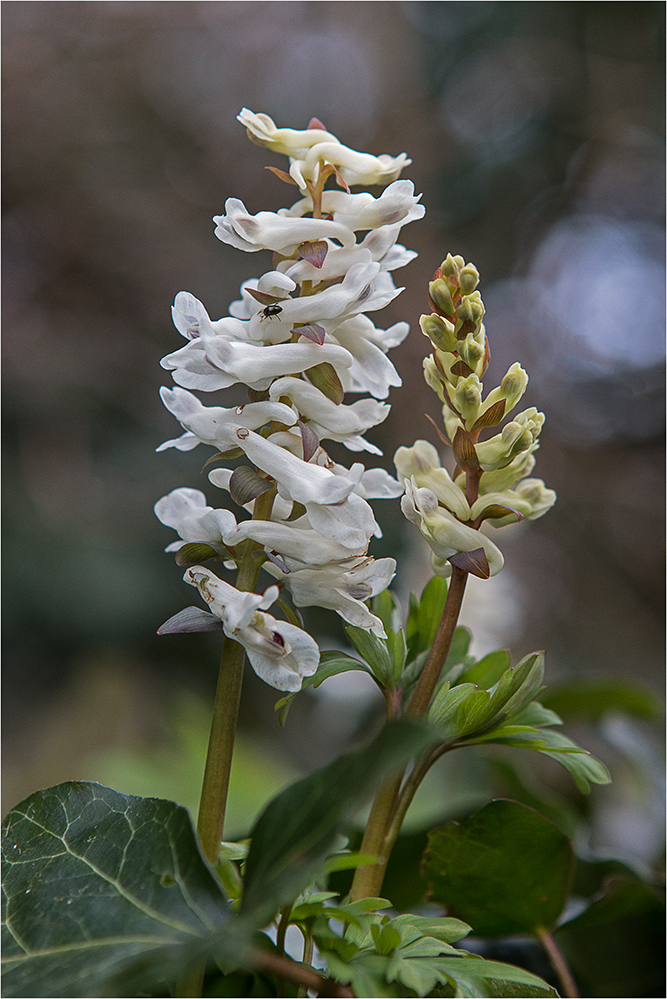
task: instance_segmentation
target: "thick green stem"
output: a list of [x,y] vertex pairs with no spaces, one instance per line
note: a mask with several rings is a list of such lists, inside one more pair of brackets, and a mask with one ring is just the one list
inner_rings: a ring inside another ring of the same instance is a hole
[[354,902],[367,897],[379,897],[390,851],[393,843],[387,847],[386,841],[387,831],[391,826],[401,786],[403,775],[403,770],[399,775],[383,784],[377,794],[373,803],[360,849],[362,853],[374,855],[377,859],[374,864],[362,865],[356,869],[350,894],[350,901]]
[[201,796],[197,828],[203,850],[212,864],[217,864],[219,855],[227,798],[232,758],[241,693],[245,655],[245,648],[238,643],[225,637],[223,647]]
[[[225,636],[223,646],[198,817],[198,831],[203,850],[212,864],[217,865],[222,836],[242,685],[245,656],[245,647]],[[237,590],[254,591],[260,569],[260,561],[253,556],[254,551],[261,547],[256,542],[247,542],[240,565],[236,584]],[[255,515],[257,519],[269,515],[275,491],[261,495],[255,503]]]
[[569,999],[578,999],[579,993],[571,971],[563,955],[550,932],[545,929],[538,931],[537,934],[548,955],[551,964],[555,971],[560,983],[562,994]]

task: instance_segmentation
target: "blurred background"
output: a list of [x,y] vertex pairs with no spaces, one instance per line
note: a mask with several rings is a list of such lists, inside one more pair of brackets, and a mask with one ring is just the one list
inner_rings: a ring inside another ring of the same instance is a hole
[[[470,586],[462,614],[478,654],[508,644],[515,657],[545,647],[550,688],[565,690],[571,682],[617,684],[618,695],[566,715],[569,732],[606,760],[616,781],[584,803],[549,762],[540,776],[585,825],[585,845],[652,867],[661,857],[660,710],[664,661],[663,451],[664,447],[664,4],[640,2],[259,2],[13,2],[2,4],[4,183],[4,809],[36,789],[71,778],[97,780],[123,791],[173,798],[196,810],[219,653],[217,636],[155,636],[156,627],[194,598],[165,547],[174,536],[153,517],[153,502],[179,485],[203,488],[213,504],[221,500],[202,474],[203,451],[154,453],[157,445],[181,432],[157,396],[167,377],[158,360],[181,345],[168,310],[182,288],[201,298],[213,319],[226,314],[242,280],[268,270],[269,262],[216,241],[211,220],[233,195],[255,212],[290,205],[294,194],[263,168],[286,162],[251,144],[235,117],[242,107],[270,114],[279,125],[303,128],[315,115],[347,145],[376,154],[408,152],[414,162],[404,173],[423,194],[426,218],[403,229],[402,241],[420,256],[395,277],[407,290],[376,320],[383,327],[407,318],[413,333],[391,356],[405,383],[391,394],[391,417],[370,436],[383,449],[387,469],[396,446],[436,437],[424,413],[437,419],[439,406],[420,375],[426,343],[418,328],[429,278],[449,250],[479,266],[492,355],[488,388],[518,359],[532,379],[525,402],[548,414],[536,471],[560,497],[547,518],[497,534],[507,567],[495,580]],[[380,696],[350,673],[298,698],[283,730],[272,707],[278,695],[247,672],[228,833],[244,834],[265,798],[293,777],[324,763],[377,724]],[[500,772],[480,763],[453,762],[435,777],[412,822],[450,815],[507,790]],[[429,579],[428,550],[393,501],[374,504],[385,534],[371,551],[400,559],[396,590],[403,602]],[[333,613],[306,615],[324,647],[345,647],[345,634]]]

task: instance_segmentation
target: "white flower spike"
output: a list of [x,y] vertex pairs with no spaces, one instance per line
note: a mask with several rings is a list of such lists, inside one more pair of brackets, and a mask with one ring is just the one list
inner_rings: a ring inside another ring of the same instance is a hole
[[[162,367],[171,373],[177,387],[161,389],[163,402],[185,431],[158,448],[186,451],[203,444],[215,449],[217,460],[243,458],[239,468],[214,467],[208,479],[252,517],[238,521],[230,510],[212,508],[199,490],[176,489],[156,503],[156,516],[180,535],[168,548],[176,552],[186,544],[208,545],[227,569],[237,565],[246,585],[254,586],[261,566],[277,579],[296,605],[332,608],[346,621],[381,636],[384,628],[365,603],[389,585],[396,566],[392,558],[375,561],[367,554],[371,537],[382,536],[368,499],[399,497],[403,487],[385,471],[354,463],[349,469],[333,462],[322,446],[332,439],[354,452],[382,453],[366,436],[387,417],[389,389],[402,383],[386,352],[407,336],[406,322],[382,330],[368,317],[400,294],[392,274],[416,255],[396,242],[404,226],[425,214],[411,182],[397,179],[408,157],[376,156],[346,147],[314,119],[305,130],[279,129],[269,116],[243,109],[238,117],[255,143],[288,157],[290,174],[303,193],[299,202],[277,212],[251,212],[241,200],[228,198],[224,214],[215,216],[215,235],[222,241],[248,253],[273,252],[269,270],[244,282],[228,316],[213,321],[202,303],[188,292],[178,292],[172,311],[174,325],[187,343],[162,359]],[[274,585],[261,597],[235,588],[200,566],[188,570],[185,580],[198,587],[210,610],[188,608],[161,627],[160,634],[220,628],[244,646],[256,672],[273,685],[292,692],[317,668],[317,646],[304,632],[265,613],[279,592]],[[248,387],[247,404],[204,406],[193,392],[217,392],[239,384]],[[379,184],[386,188],[378,194],[350,193],[349,185]],[[364,397],[345,402],[345,392],[362,393]],[[327,190],[327,181],[347,190]]]

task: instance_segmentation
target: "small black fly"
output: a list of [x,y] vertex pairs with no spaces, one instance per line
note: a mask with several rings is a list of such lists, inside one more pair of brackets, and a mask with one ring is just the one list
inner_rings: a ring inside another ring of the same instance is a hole
[[279,315],[283,310],[281,306],[275,305],[267,305],[260,313],[261,318],[260,322],[267,318],[270,318]]

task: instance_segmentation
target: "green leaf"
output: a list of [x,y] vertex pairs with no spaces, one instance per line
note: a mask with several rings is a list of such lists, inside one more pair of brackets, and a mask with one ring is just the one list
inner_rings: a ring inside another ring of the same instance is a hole
[[495,800],[459,824],[449,823],[431,832],[423,866],[423,874],[429,885],[432,900],[446,906],[448,911],[471,925],[476,934],[488,935],[530,932],[552,927],[557,921],[568,898],[574,867],[574,856],[569,839],[551,822],[532,809],[513,801]]
[[371,932],[376,951],[381,954],[388,954],[395,950],[401,943],[401,933],[389,923],[382,926],[375,924],[371,926]]
[[[471,955],[464,955],[469,959],[465,960],[460,957],[436,959],[439,972],[446,974],[450,981],[456,985],[456,996],[486,999],[490,996],[534,995],[557,999],[558,993],[542,979],[522,968],[495,961],[488,960]],[[529,989],[536,989],[532,992],[499,989],[500,983],[515,983]]]
[[371,610],[374,615],[380,618],[386,631],[390,630],[396,633],[400,631],[403,619],[401,607],[397,597],[391,590],[384,590],[371,599]]
[[595,723],[606,713],[611,711],[624,713],[638,718],[653,719],[663,714],[664,706],[660,698],[653,692],[629,681],[608,681],[583,680],[570,683],[564,683],[550,689],[544,698],[546,705],[567,719],[582,719]]
[[455,666],[461,664],[465,666],[469,664],[473,661],[467,654],[472,637],[470,632],[466,627],[459,626],[455,630],[450,650],[447,656],[443,672],[450,670]]
[[[454,719],[459,708],[479,692],[477,687],[473,684],[461,684],[451,688],[447,680],[439,689],[436,694],[429,710],[429,722],[436,726],[442,738],[449,738],[455,736],[458,732]],[[488,694],[482,691],[485,695],[488,701]]]
[[411,934],[421,937],[432,937],[445,943],[452,944],[458,942],[470,933],[471,927],[460,920],[452,917],[436,917],[416,915],[411,913],[404,913],[394,918],[393,925],[400,929],[404,942]]
[[276,797],[263,812],[254,828],[246,868],[245,891],[240,911],[259,925],[267,923],[279,908],[290,902],[322,872],[327,855],[331,853],[342,820],[371,794],[381,780],[397,770],[432,742],[432,735],[421,725],[406,720],[387,724],[373,741],[363,749],[346,755],[294,784]]
[[69,782],[33,794],[10,811],[2,827],[7,912],[5,925],[3,995],[10,997],[71,997],[136,995],[113,981],[138,960],[205,937],[228,921],[231,913],[218,880],[200,852],[190,817],[185,809],[169,801],[125,795],[93,783]]
[[504,672],[510,665],[510,654],[508,650],[502,649],[488,654],[467,669],[462,677],[463,682],[472,682],[482,689],[488,690],[497,683]]
[[513,714],[512,719],[513,724],[540,727],[558,726],[562,725],[562,719],[553,711],[537,701],[533,701],[518,712]]
[[355,870],[360,866],[375,863],[375,855],[358,852],[346,852],[333,855],[327,859],[324,869],[327,874],[348,870]]
[[290,705],[294,699],[300,692],[308,687],[317,687],[329,677],[348,671],[363,671],[373,676],[372,671],[362,662],[335,650],[321,652],[320,662],[316,671],[313,675],[303,678],[301,689],[278,700],[273,708],[280,713],[280,723],[284,726]]
[[507,715],[511,717],[514,712],[518,712],[533,701],[541,693],[544,674],[544,653],[538,652],[527,656],[514,668],[516,676],[524,678],[518,688],[504,705]]
[[406,634],[409,651],[409,660],[413,659],[421,652],[430,648],[433,643],[444,608],[447,594],[447,585],[444,579],[435,576],[426,584],[419,599],[413,592],[410,596],[409,612],[406,627]]
[[393,655],[390,651],[386,640],[380,638],[367,630],[352,626],[347,626],[345,630],[351,644],[367,663],[382,686],[393,686],[394,660]]
[[491,734],[482,741],[524,749],[533,749],[556,761],[569,772],[581,793],[586,794],[590,792],[590,783],[605,785],[612,781],[608,770],[604,764],[563,734],[544,728],[518,733],[511,733],[511,729],[502,728]]

